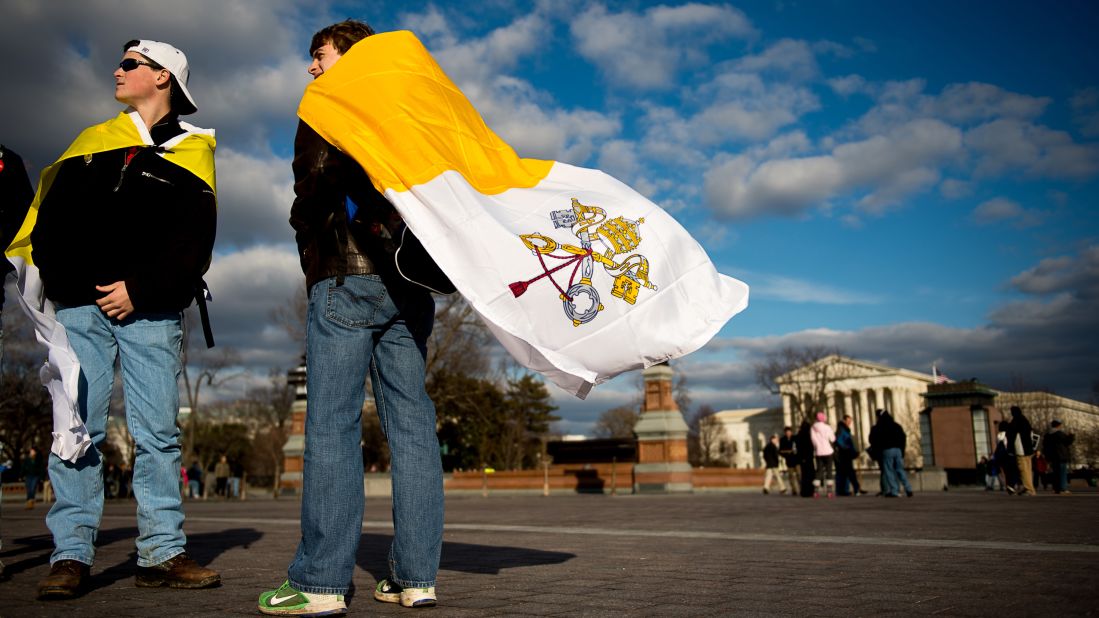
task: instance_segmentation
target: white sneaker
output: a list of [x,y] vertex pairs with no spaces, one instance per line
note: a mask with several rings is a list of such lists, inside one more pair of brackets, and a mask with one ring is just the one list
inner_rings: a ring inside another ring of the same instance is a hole
[[388,579],[384,579],[377,584],[374,593],[374,598],[379,601],[390,603],[399,603],[405,607],[432,607],[436,605],[437,601],[434,587],[422,588],[404,588]]

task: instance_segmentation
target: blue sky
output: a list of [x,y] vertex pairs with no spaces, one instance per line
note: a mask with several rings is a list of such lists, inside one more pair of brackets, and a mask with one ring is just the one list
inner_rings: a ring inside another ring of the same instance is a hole
[[[212,312],[219,341],[238,347],[256,376],[294,361],[294,346],[266,316],[301,283],[286,217],[292,196],[289,162],[296,104],[305,86],[308,38],[318,28],[348,16],[367,20],[379,30],[413,29],[500,134],[524,156],[555,159],[608,171],[663,205],[696,236],[721,270],[751,285],[753,302],[704,349],[680,361],[695,401],[723,409],[773,403],[753,382],[752,364],[780,346],[829,345],[859,358],[925,371],[935,362],[954,378],[976,377],[1004,389],[1019,382],[1087,400],[1099,375],[1099,229],[1096,202],[1099,173],[1099,46],[1086,42],[1099,24],[1099,7],[1093,3],[955,2],[888,3],[851,1],[708,3],[482,1],[473,7],[443,2],[310,2],[246,0],[130,3],[103,0],[45,3],[3,0],[0,139],[40,167],[57,156],[80,128],[116,113],[109,76],[123,41],[135,37],[172,41],[189,55],[198,111],[191,122],[218,130],[219,238],[210,280],[216,299]],[[585,432],[600,412],[635,397],[636,376],[625,376],[597,388],[584,403],[555,391],[564,431]]]

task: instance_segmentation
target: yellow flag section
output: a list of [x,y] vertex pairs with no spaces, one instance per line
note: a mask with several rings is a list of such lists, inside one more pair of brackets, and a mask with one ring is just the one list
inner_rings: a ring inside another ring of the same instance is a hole
[[411,32],[391,32],[368,37],[351,48],[333,67],[307,87],[298,115],[324,138],[360,163],[377,187],[391,201],[437,263],[514,358],[578,397],[585,397],[592,386],[625,371],[648,366],[692,352],[707,343],[732,316],[747,307],[748,289],[744,283],[718,273],[700,245],[667,213],[628,186],[599,171],[551,161],[521,159],[489,127]]
[[[34,200],[23,223],[5,254],[14,267],[21,306],[34,325],[37,339],[48,347],[48,360],[40,371],[40,378],[51,395],[53,406],[53,440],[51,451],[64,460],[75,462],[91,445],[90,436],[79,415],[77,399],[80,365],[69,343],[63,326],[56,321],[54,306],[45,296],[38,270],[33,264],[31,236],[41,204],[49,190],[63,162],[69,159],[132,146],[155,146],[154,142],[137,112],[122,112],[117,117],[84,130],[56,162],[42,171]],[[213,131],[181,122],[184,133],[161,145],[160,155],[196,175],[214,190],[215,186],[214,159],[215,140]]]

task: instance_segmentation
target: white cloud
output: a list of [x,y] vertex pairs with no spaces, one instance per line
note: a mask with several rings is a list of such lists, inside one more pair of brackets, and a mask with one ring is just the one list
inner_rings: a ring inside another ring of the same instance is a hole
[[842,77],[833,78],[826,80],[830,88],[837,94],[841,96],[846,97],[856,94],[869,94],[871,90],[866,80],[861,76],[853,74]]
[[773,44],[759,54],[742,57],[733,64],[738,71],[757,73],[775,73],[797,80],[806,80],[816,77],[819,71],[814,52],[805,40],[783,39]]
[[740,11],[727,5],[717,6],[689,3],[678,7],[658,6],[649,8],[642,13],[628,12],[611,13],[602,4],[595,4],[573,19],[570,28],[579,53],[597,65],[613,83],[639,89],[665,88],[671,86],[678,71],[705,63],[707,58],[704,48],[709,43],[732,39],[750,39],[756,34],[747,17]]
[[291,165],[289,160],[275,157],[261,158],[226,148],[217,150],[218,215],[217,248],[223,251],[231,247],[239,248],[252,245],[293,242],[293,231],[288,224],[290,208],[294,198]]
[[960,154],[962,134],[955,128],[934,120],[918,120],[895,128],[887,134],[836,146],[830,154],[797,158],[758,160],[750,154],[720,160],[704,174],[707,205],[722,216],[743,217],[767,213],[787,216],[800,215],[830,199],[844,197],[860,191],[859,209],[876,214],[907,195],[927,187],[938,179],[938,166]]
[[973,183],[953,178],[946,178],[940,184],[940,192],[942,196],[948,199],[956,199],[970,195],[973,190]]
[[1099,88],[1091,87],[1079,91],[1070,98],[1070,103],[1074,116],[1074,120],[1082,134],[1087,137],[1099,137]]
[[874,304],[882,302],[882,298],[878,294],[842,289],[829,285],[780,275],[765,273],[745,273],[743,278],[751,282],[751,290],[753,298],[803,304],[822,304],[841,305]]
[[298,289],[305,286],[296,250],[285,246],[259,246],[227,255],[216,255],[205,278],[215,299],[208,306],[217,346],[231,347],[240,352],[245,365],[267,367],[295,365],[302,351],[283,329],[274,324],[271,315],[275,308],[289,303]]
[[1044,213],[1023,208],[1020,204],[1007,198],[999,197],[984,201],[976,207],[971,215],[971,219],[979,225],[989,225],[1012,220],[1016,227],[1030,227],[1040,224],[1044,217]]
[[1099,173],[1099,145],[1075,143],[1068,133],[1014,119],[998,119],[973,128],[965,133],[965,145],[976,152],[978,156],[975,172],[976,176],[992,176],[1018,170],[1035,177],[1082,179],[1090,178]]

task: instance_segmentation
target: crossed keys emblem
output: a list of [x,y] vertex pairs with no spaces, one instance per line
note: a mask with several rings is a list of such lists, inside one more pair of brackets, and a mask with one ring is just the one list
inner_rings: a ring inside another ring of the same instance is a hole
[[[609,220],[605,209],[580,203],[578,199],[572,197],[570,209],[551,211],[551,218],[555,229],[570,228],[580,245],[560,243],[544,234],[534,233],[518,235],[524,244],[538,260],[543,272],[528,280],[511,283],[509,287],[516,298],[526,292],[530,285],[544,278],[548,279],[558,291],[564,313],[576,327],[594,320],[604,308],[598,291],[593,283],[596,262],[601,264],[608,275],[614,278],[610,294],[631,305],[635,304],[641,287],[656,290],[657,286],[649,280],[649,261],[644,255],[632,252],[641,244],[640,225],[644,223],[644,218],[634,221],[620,216]],[[569,276],[567,285],[562,285],[554,275],[565,270]],[[551,268],[547,259],[560,262]]]

